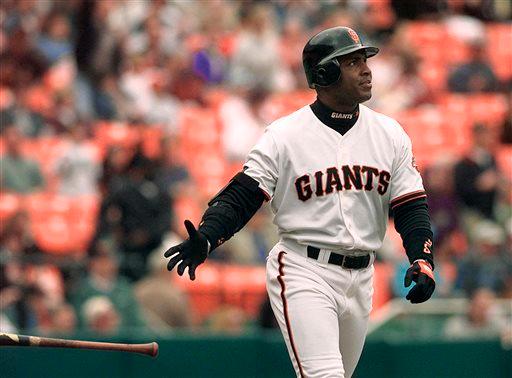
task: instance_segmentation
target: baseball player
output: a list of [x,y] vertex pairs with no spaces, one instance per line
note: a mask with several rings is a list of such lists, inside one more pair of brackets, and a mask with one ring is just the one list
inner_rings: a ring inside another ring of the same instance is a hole
[[170,271],[178,264],[177,271],[181,276],[187,267],[190,279],[194,279],[197,266],[204,262],[210,253],[245,225],[265,200],[270,202],[281,240],[270,250],[267,260],[267,291],[298,377],[350,377],[354,371],[363,347],[372,300],[373,263],[386,231],[389,211],[393,211],[396,229],[400,234],[411,265],[405,276],[405,287],[415,284],[405,297],[413,303],[420,303],[429,299],[435,288],[433,272],[432,235],[424,188],[412,154],[410,139],[396,121],[361,104],[371,98],[372,78],[366,59],[378,54],[378,48],[363,45],[355,31],[346,27],[336,27],[319,32],[308,41],[303,51],[303,62],[309,87],[317,91],[317,101],[272,123],[248,156],[243,169],[211,200],[198,229],[189,221],[184,222],[190,238],[165,252]]

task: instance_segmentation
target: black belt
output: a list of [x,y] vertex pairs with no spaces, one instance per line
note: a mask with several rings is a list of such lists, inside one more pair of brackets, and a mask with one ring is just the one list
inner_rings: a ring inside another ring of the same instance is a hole
[[[367,268],[370,264],[371,258],[370,254],[359,256],[342,255],[337,253],[331,252],[329,258],[328,263],[340,266],[347,269],[362,269]],[[318,259],[320,251],[320,249],[312,246],[307,246],[307,254],[309,258]]]

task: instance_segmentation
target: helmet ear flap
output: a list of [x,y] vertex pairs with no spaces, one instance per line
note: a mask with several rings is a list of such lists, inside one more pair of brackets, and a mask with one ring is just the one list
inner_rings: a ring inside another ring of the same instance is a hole
[[335,83],[340,78],[341,74],[340,67],[339,63],[337,59],[333,59],[321,64],[317,65],[314,71],[314,83],[316,86],[325,87],[329,86]]

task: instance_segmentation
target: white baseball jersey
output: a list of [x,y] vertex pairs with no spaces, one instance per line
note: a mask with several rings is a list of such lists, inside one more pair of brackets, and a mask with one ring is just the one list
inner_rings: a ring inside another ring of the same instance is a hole
[[389,207],[411,200],[425,196],[421,177],[414,163],[410,139],[396,121],[361,104],[359,117],[350,130],[343,135],[323,124],[314,114],[309,105],[272,123],[248,156],[245,166],[245,173],[255,179],[271,201],[272,210],[275,214],[274,222],[277,226],[282,239],[291,239],[301,244],[334,250],[361,251],[373,251],[380,248],[386,231]]

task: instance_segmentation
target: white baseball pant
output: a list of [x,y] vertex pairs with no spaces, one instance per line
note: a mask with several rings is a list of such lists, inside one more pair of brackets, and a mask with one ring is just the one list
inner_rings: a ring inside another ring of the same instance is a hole
[[357,270],[350,270],[327,263],[327,256],[319,261],[306,257],[304,248],[299,248],[295,245],[281,241],[271,251],[267,259],[267,289],[272,307],[287,346],[297,377],[302,378],[330,377],[345,378],[352,376],[362,351],[372,304],[373,286],[373,253],[370,267]]

